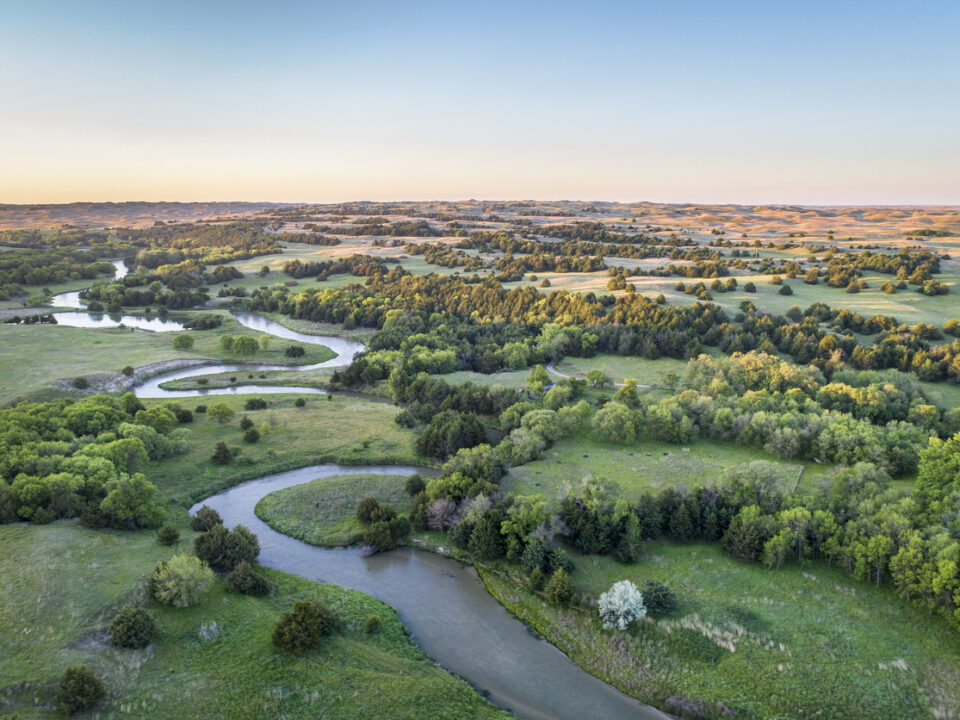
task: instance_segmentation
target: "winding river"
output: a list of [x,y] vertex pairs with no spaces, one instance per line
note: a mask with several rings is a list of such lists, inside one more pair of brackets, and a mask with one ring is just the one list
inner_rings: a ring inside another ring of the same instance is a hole
[[[259,560],[264,565],[311,580],[337,584],[371,595],[393,606],[421,649],[447,670],[462,676],[497,705],[527,720],[582,720],[589,717],[605,720],[664,720],[667,716],[643,704],[583,670],[549,642],[535,637],[488,592],[473,568],[431,552],[406,548],[364,557],[358,548],[326,549],[312,546],[273,530],[255,515],[256,502],[271,492],[332,475],[359,473],[413,474],[417,467],[378,466],[346,467],[328,464],[275,474],[235,486],[190,508],[194,514],[202,503],[215,507],[228,527],[242,523],[258,535],[262,550]],[[244,312],[234,316],[243,326],[292,341],[327,346],[338,354],[326,362],[303,366],[282,366],[266,364],[212,364],[162,373],[134,387],[138,398],[177,398],[224,394],[271,393],[323,393],[317,388],[272,386],[251,384],[204,390],[164,390],[161,385],[172,380],[230,372],[243,373],[284,370],[307,370],[348,365],[364,345],[341,337],[297,333],[264,316]],[[57,307],[79,306],[79,293],[66,293],[55,298]]]
[[418,468],[385,466],[347,468],[330,463],[272,475],[238,485],[193,506],[192,514],[204,503],[218,510],[227,527],[242,523],[258,535],[262,550],[259,560],[264,565],[308,579],[352,588],[373,596],[394,607],[420,648],[445,669],[463,677],[496,704],[527,720],[583,720],[589,718],[608,720],[663,720],[668,716],[626,695],[580,668],[549,642],[535,637],[489,594],[473,568],[431,552],[406,548],[364,557],[358,548],[326,549],[309,545],[274,530],[256,516],[254,509],[260,499],[271,492],[324,477],[356,473],[411,474]]
[[[171,332],[184,330],[184,326],[176,321],[159,317],[149,317],[121,314],[106,314],[86,311],[80,299],[81,290],[58,294],[52,297],[51,305],[56,308],[68,308],[75,311],[52,313],[58,325],[82,328],[110,328],[122,326],[153,332]],[[115,272],[114,279],[121,279],[129,273],[124,261],[113,261]]]

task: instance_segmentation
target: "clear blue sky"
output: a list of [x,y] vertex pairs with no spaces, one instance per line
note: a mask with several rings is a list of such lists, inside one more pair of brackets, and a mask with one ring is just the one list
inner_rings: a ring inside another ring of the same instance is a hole
[[0,202],[56,202],[74,200],[242,200],[331,201],[351,199],[564,198],[710,202],[844,204],[960,204],[960,3],[954,2],[502,2],[141,2],[2,0],[0,15]]

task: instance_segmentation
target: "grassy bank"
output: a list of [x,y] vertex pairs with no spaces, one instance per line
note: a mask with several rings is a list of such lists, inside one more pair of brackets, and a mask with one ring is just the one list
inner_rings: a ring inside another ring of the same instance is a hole
[[670,616],[646,620],[627,633],[603,630],[593,611],[555,608],[527,591],[515,577],[480,568],[488,588],[502,603],[584,667],[636,697],[662,706],[669,697],[694,700],[713,709],[720,700],[740,717],[775,718],[857,718],[881,720],[894,717],[956,717],[960,702],[960,639],[935,618],[901,604],[890,591],[861,584],[819,563],[769,571],[758,565],[742,565],[725,556],[716,545],[650,544],[641,563],[624,566],[607,557],[575,557],[577,589],[595,598],[617,580],[630,579],[640,586],[646,578],[668,583],[681,599],[679,609]]
[[260,500],[256,507],[257,516],[282,533],[315,545],[328,546],[343,546],[358,543],[363,531],[363,526],[356,517],[357,502],[363,497],[374,496],[379,502],[388,504],[401,513],[409,512],[411,499],[405,490],[406,475],[352,474],[323,478],[272,493]]
[[[353,397],[336,395],[264,395],[268,408],[251,412],[243,409],[248,396],[217,396],[179,401],[186,408],[223,402],[236,411],[235,419],[222,425],[204,414],[195,414],[194,422],[189,425],[190,434],[186,452],[150,467],[147,472],[149,478],[157,484],[164,499],[182,505],[188,505],[236,482],[280,471],[327,462],[355,465],[384,464],[430,464],[414,450],[415,432],[395,424],[394,418],[400,409],[385,404]],[[249,417],[257,429],[269,426],[254,445],[244,442],[239,423],[241,416]],[[219,440],[238,451],[233,461],[225,465],[216,464],[210,459]],[[296,398],[303,398],[306,406],[299,408],[294,405]]]
[[[57,677],[69,664],[86,663],[105,681],[109,696],[96,715],[102,718],[137,717],[164,718],[405,718],[482,718],[509,717],[480,698],[466,683],[447,674],[422,654],[408,638],[400,621],[389,607],[361,593],[264,569],[274,588],[270,596],[256,599],[229,592],[221,579],[201,605],[180,610],[144,600],[159,629],[153,643],[144,650],[119,650],[106,645],[105,630],[119,606],[132,598],[143,598],[144,578],[156,562],[176,551],[155,544],[152,532],[122,533],[87,530],[72,521],[42,526],[10,525],[0,527],[0,578],[0,684],[6,704],[3,710],[27,719],[62,717],[50,705]],[[301,599],[324,601],[343,621],[345,628],[302,657],[275,652],[269,636],[280,614]],[[371,636],[363,631],[368,616],[380,617],[384,630]]]

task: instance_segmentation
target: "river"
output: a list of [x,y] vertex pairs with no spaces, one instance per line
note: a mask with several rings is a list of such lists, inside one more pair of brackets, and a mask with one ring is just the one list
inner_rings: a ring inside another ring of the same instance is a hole
[[227,526],[243,524],[258,535],[261,546],[261,564],[308,579],[349,587],[373,596],[394,607],[419,647],[445,669],[464,677],[495,704],[527,720],[581,720],[592,718],[607,720],[664,720],[668,716],[628,696],[583,670],[547,641],[535,637],[488,592],[472,567],[427,551],[405,548],[364,557],[357,548],[327,549],[311,546],[274,530],[254,515],[257,502],[271,492],[327,476],[357,473],[413,474],[418,468],[389,466],[357,467],[322,465],[272,475],[238,485],[195,505],[190,512],[194,514],[203,503],[217,509]]

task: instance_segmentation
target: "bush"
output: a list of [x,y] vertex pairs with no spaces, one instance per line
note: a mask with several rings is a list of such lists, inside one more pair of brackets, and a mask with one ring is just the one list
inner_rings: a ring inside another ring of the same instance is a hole
[[373,513],[379,509],[379,503],[375,497],[371,496],[368,496],[361,499],[358,504],[356,512],[356,515],[359,521],[366,524],[371,522]]
[[387,551],[395,548],[397,543],[391,530],[390,523],[382,521],[372,523],[363,534],[362,541],[363,545],[376,551]]
[[97,706],[106,695],[103,684],[97,676],[86,666],[71,666],[66,669],[60,679],[56,695],[56,703],[66,714],[71,715],[91,710]]
[[232,458],[232,453],[224,441],[219,441],[217,444],[211,459],[218,464],[227,464]]
[[532,591],[538,591],[543,588],[545,579],[543,572],[539,567],[534,567],[528,577],[528,584]]
[[195,531],[200,532],[204,532],[208,531],[217,525],[222,525],[222,519],[218,512],[207,505],[203,505],[191,520],[191,528]]
[[752,293],[756,293],[756,287],[754,283],[749,281],[744,284],[743,288],[745,292]]
[[301,346],[291,345],[286,348],[284,352],[285,356],[291,358],[297,358],[305,356],[305,349]]
[[270,586],[269,582],[255,571],[250,563],[245,560],[237,564],[227,579],[228,584],[236,591],[247,595],[259,596],[267,594],[270,590]]
[[643,590],[643,599],[648,612],[655,614],[668,614],[674,611],[677,606],[677,599],[675,594],[669,587],[662,583],[654,580],[648,580],[644,583]]
[[89,388],[89,380],[85,377],[79,376],[74,378],[71,382],[74,388],[81,390]]
[[260,546],[257,536],[243,525],[238,525],[232,530],[227,530],[222,524],[215,526],[195,539],[194,546],[197,557],[214,569],[225,571],[232,570],[240,563],[244,561],[250,563],[254,562],[260,553]]
[[316,648],[323,636],[332,633],[339,623],[331,611],[321,604],[301,601],[295,603],[293,611],[283,614],[274,629],[272,635],[272,643],[278,650],[296,653],[302,653]]
[[208,408],[207,413],[208,417],[212,418],[222,425],[223,423],[228,422],[234,417],[235,411],[226,404],[222,402],[215,403]]
[[417,474],[412,474],[406,481],[405,487],[407,494],[413,497],[417,496],[420,492],[425,491],[426,485],[423,479]]
[[150,615],[141,608],[124,605],[114,618],[111,624],[110,631],[111,644],[117,647],[139,649],[146,647],[152,638],[155,631],[155,625]]
[[302,398],[297,398],[294,402],[294,406],[298,408],[302,408],[306,406],[306,401],[305,399],[301,397]]
[[205,414],[207,410],[207,406],[202,404],[196,406],[194,412],[198,414]]
[[365,625],[365,632],[369,634],[379,633],[382,629],[382,622],[379,616],[372,615],[367,618]]
[[260,432],[254,428],[249,428],[244,434],[243,438],[244,442],[249,444],[253,444],[259,441],[260,437]]
[[243,431],[248,430],[254,426],[253,421],[249,417],[245,416],[240,419],[239,427]]
[[244,406],[245,410],[251,411],[265,409],[268,407],[267,401],[261,398],[251,398],[246,400]]
[[129,366],[125,366],[122,370],[122,374],[128,377],[133,376],[135,371],[134,367],[127,365]]
[[166,522],[159,530],[157,534],[157,540],[160,544],[168,546],[175,544],[179,539],[180,534],[176,527]]
[[793,294],[792,288],[788,285],[782,285],[778,291],[778,294],[785,296],[789,296]]
[[416,425],[416,417],[408,410],[403,410],[395,416],[395,423],[401,427],[412,428]]
[[173,341],[173,348],[179,350],[188,350],[192,348],[194,344],[193,338],[187,334],[180,334],[175,337]]
[[194,556],[181,554],[175,556],[168,561],[158,563],[152,575],[152,590],[154,598],[164,604],[183,608],[196,604],[207,592],[213,583],[214,575],[206,563]]
[[574,585],[567,572],[562,568],[555,571],[546,586],[545,591],[548,601],[554,604],[562,606],[568,604],[572,598],[574,593]]

